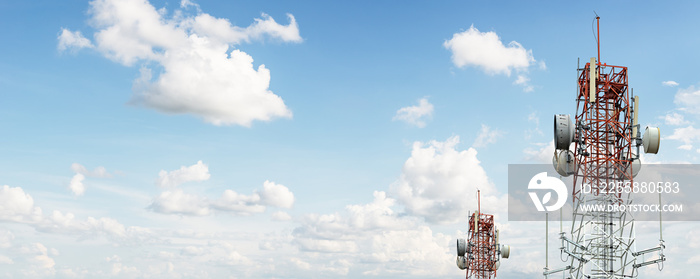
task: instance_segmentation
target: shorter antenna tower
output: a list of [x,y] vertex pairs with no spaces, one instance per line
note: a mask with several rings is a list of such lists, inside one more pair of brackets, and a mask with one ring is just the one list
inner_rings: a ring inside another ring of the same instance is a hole
[[473,279],[496,278],[496,272],[500,265],[500,258],[509,258],[510,246],[500,244],[499,239],[499,231],[496,227],[494,221],[494,216],[490,214],[482,214],[480,208],[480,191],[477,191],[477,200],[478,206],[477,211],[470,215],[469,222],[468,239],[457,239],[457,266],[461,269],[466,271],[466,278]]

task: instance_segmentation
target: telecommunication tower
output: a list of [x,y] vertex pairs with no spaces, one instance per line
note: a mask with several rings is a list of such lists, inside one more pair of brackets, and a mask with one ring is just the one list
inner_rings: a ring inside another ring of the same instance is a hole
[[500,258],[508,258],[510,253],[510,246],[500,244],[499,239],[499,231],[496,227],[494,221],[494,216],[490,214],[483,214],[480,210],[480,191],[477,191],[477,211],[470,215],[469,222],[468,239],[457,239],[457,266],[461,269],[466,271],[466,278],[473,279],[477,279],[496,278],[496,272],[500,265]]
[[[560,235],[561,245],[559,249],[563,261],[569,263],[566,267],[550,270],[547,262],[543,275],[547,278],[560,271],[563,278],[610,279],[637,278],[639,268],[647,265],[658,264],[661,270],[665,257],[663,251],[665,247],[660,229],[659,246],[650,249],[636,250],[634,216],[627,211],[583,211],[581,205],[598,205],[600,209],[632,204],[631,191],[626,193],[612,190],[613,185],[628,185],[634,187],[633,181],[641,166],[639,158],[641,146],[645,153],[657,154],[659,148],[660,138],[659,128],[647,126],[642,137],[638,120],[639,97],[634,95],[628,84],[627,67],[610,65],[600,62],[599,17],[595,18],[598,28],[598,58],[592,58],[582,68],[578,68],[577,105],[574,121],[566,114],[555,115],[554,120],[555,153],[553,163],[558,173],[563,176],[573,175],[573,222],[568,236],[562,229]],[[642,255],[656,253],[658,257],[644,261]],[[592,190],[584,192],[584,186]]]

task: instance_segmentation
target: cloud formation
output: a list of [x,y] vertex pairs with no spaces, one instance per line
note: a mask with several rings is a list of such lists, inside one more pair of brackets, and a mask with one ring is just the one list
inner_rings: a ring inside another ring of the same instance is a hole
[[173,188],[178,186],[184,183],[196,181],[207,181],[210,177],[208,166],[200,160],[195,164],[188,167],[183,166],[179,169],[171,171],[160,170],[159,177],[156,182],[157,185],[162,188]]
[[392,185],[392,192],[399,202],[405,206],[407,212],[413,215],[421,217],[430,223],[443,224],[452,224],[465,219],[468,211],[472,209],[476,201],[476,193],[479,188],[482,194],[483,205],[489,206],[491,212],[503,211],[496,205],[504,203],[497,197],[495,187],[488,177],[477,157],[477,152],[473,147],[466,150],[458,150],[456,147],[460,140],[456,135],[443,142],[431,141],[426,143],[414,142],[410,158],[404,163],[399,180]]
[[[330,275],[347,275],[350,269],[356,270],[366,276],[388,275],[392,277],[445,275],[451,270],[453,259],[448,246],[452,241],[452,237],[433,232],[428,226],[421,224],[417,218],[401,214],[393,209],[397,200],[388,197],[384,191],[374,191],[374,201],[367,204],[355,204],[346,206],[343,211],[330,214],[307,214],[302,218],[300,226],[293,231],[293,241],[302,253],[308,255],[318,253],[330,255],[310,262],[315,257],[308,257],[304,260],[296,258],[291,261],[301,270],[319,270]],[[345,262],[334,261],[333,258],[344,258]]]
[[671,87],[675,87],[679,85],[680,84],[674,81],[664,81],[661,83],[665,86]]
[[85,194],[86,188],[83,182],[86,177],[103,178],[110,178],[113,176],[104,167],[100,166],[96,167],[93,171],[89,171],[86,167],[78,163],[73,163],[71,166],[71,170],[75,172],[75,174],[71,179],[69,183],[69,188],[75,196],[81,196]]
[[210,178],[208,166],[200,160],[194,165],[188,167],[182,166],[179,170],[169,171],[161,170],[156,184],[160,187],[169,189],[156,196],[148,208],[156,213],[198,216],[209,215],[216,211],[231,213],[237,215],[250,215],[264,212],[268,206],[280,208],[291,208],[295,200],[294,195],[286,186],[269,181],[263,182],[263,189],[254,192],[250,195],[241,194],[231,189],[225,190],[219,199],[211,199],[194,194],[189,194],[176,187],[186,182],[195,181],[204,181]]
[[444,42],[442,46],[451,51],[453,64],[460,68],[471,66],[477,67],[486,73],[491,75],[502,74],[509,76],[514,71],[519,73],[517,78],[513,83],[522,86],[525,92],[531,92],[535,88],[529,83],[530,79],[525,74],[531,66],[538,65],[542,69],[546,69],[546,65],[542,62],[537,63],[532,54],[532,50],[525,49],[519,42],[512,41],[505,46],[499,37],[494,31],[482,32],[472,25],[468,30],[453,34],[452,38]]
[[[228,19],[214,17],[201,11],[197,5],[187,1],[181,4],[182,10],[177,10],[169,17],[165,9],[158,10],[146,0],[95,0],[90,2],[89,21],[95,29],[94,38],[96,49],[106,57],[125,66],[141,63],[141,76],[134,81],[131,103],[148,107],[169,114],[193,114],[214,125],[233,125],[250,126],[253,121],[269,121],[275,118],[289,118],[293,115],[281,98],[269,90],[270,72],[263,64],[254,68],[252,56],[233,47],[239,44],[267,38],[280,41],[297,43],[302,41],[294,15],[288,14],[289,24],[281,25],[265,13],[248,27],[233,26]],[[71,47],[86,47],[93,44],[78,33],[63,28],[59,41],[59,50]],[[197,8],[195,15],[187,16],[191,7]]]
[[680,111],[681,111],[693,114],[700,114],[700,89],[695,88],[693,85],[689,87],[684,89],[679,89],[674,98],[674,102]]
[[80,31],[76,31],[74,32],[64,28],[63,27],[60,34],[58,37],[58,47],[57,47],[59,51],[74,50],[78,50],[84,48],[90,48],[94,47],[92,43],[86,38],[82,35]]
[[498,139],[504,135],[503,131],[497,129],[493,129],[486,125],[482,123],[481,129],[474,142],[472,146],[476,148],[485,147],[496,142]]
[[513,70],[524,70],[536,62],[532,55],[532,51],[525,49],[522,45],[515,41],[510,42],[507,46],[502,43],[498,35],[494,31],[486,32],[480,32],[477,28],[472,25],[469,29],[463,32],[453,34],[452,39],[445,41],[443,46],[452,52],[452,61],[458,67],[475,66],[480,68],[489,74],[504,74],[509,76]]
[[396,113],[392,120],[399,120],[415,126],[419,128],[426,127],[425,118],[431,117],[434,110],[433,105],[425,98],[421,98],[417,106],[411,106],[400,108]]
[[104,238],[112,241],[116,244],[129,245],[140,243],[157,241],[157,237],[150,229],[134,226],[127,227],[113,219],[104,217],[99,218],[89,217],[84,220],[77,220],[74,214],[70,213],[65,213],[55,210],[49,215],[45,215],[40,207],[35,207],[33,198],[20,187],[12,187],[5,185],[0,188],[0,221],[7,221],[17,223],[27,224],[39,231],[78,236],[82,238]]

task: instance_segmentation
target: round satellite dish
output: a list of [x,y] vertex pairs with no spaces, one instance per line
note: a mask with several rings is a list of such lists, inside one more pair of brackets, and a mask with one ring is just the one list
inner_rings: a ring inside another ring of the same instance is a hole
[[458,256],[464,256],[466,252],[467,248],[467,247],[465,239],[457,239],[457,252]]
[[644,149],[645,153],[657,154],[659,148],[660,142],[660,131],[658,127],[646,127],[643,137],[642,142]]
[[502,259],[503,258],[509,258],[510,248],[510,246],[508,245],[501,245],[500,250]]
[[[620,179],[628,179],[629,177],[629,173],[631,170],[632,178],[636,177],[639,172],[641,168],[641,163],[639,159],[632,159],[632,162],[626,161],[618,168],[616,172]],[[623,157],[622,160],[629,160],[625,157]]]
[[567,177],[575,172],[575,166],[576,168],[574,153],[569,150],[556,150],[553,159],[553,165],[556,171],[562,176]]
[[467,266],[466,258],[462,256],[458,256],[456,262],[457,266],[462,270],[464,270],[468,267]]
[[570,116],[565,114],[559,114],[554,116],[554,137],[555,149],[560,149],[565,150],[569,149],[569,146],[573,140],[574,134],[574,128]]
[[636,177],[640,170],[642,165],[639,159],[633,159],[632,164],[631,162],[632,172],[633,177]]

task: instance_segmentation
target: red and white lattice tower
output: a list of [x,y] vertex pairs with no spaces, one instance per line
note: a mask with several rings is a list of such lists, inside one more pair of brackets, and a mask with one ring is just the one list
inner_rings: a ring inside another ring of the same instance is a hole
[[457,264],[459,268],[466,271],[466,278],[479,279],[496,278],[496,274],[497,270],[500,265],[500,258],[509,258],[510,246],[499,244],[499,232],[496,227],[494,221],[494,216],[490,214],[483,214],[480,210],[480,192],[477,192],[478,207],[477,211],[470,215],[469,222],[468,239],[457,239],[457,249],[458,255],[457,260]]
[[[545,267],[544,277],[563,271],[566,278],[609,279],[635,278],[639,275],[637,269],[642,266],[663,262],[663,239],[657,247],[640,251],[635,249],[634,216],[624,211],[583,211],[581,205],[603,208],[631,204],[631,195],[612,190],[614,185],[634,185],[633,180],[640,168],[639,153],[643,141],[645,152],[655,154],[658,150],[660,137],[658,128],[647,127],[643,140],[641,136],[637,118],[639,98],[632,96],[628,83],[627,67],[610,65],[600,62],[600,48],[598,39],[598,62],[595,57],[578,70],[577,108],[573,124],[568,115],[555,115],[555,163],[557,171],[564,176],[573,175],[573,221],[569,237],[561,231],[561,255],[567,257],[568,266],[555,270]],[[640,256],[657,251],[658,258],[646,261]],[[570,151],[573,142],[574,151]]]

